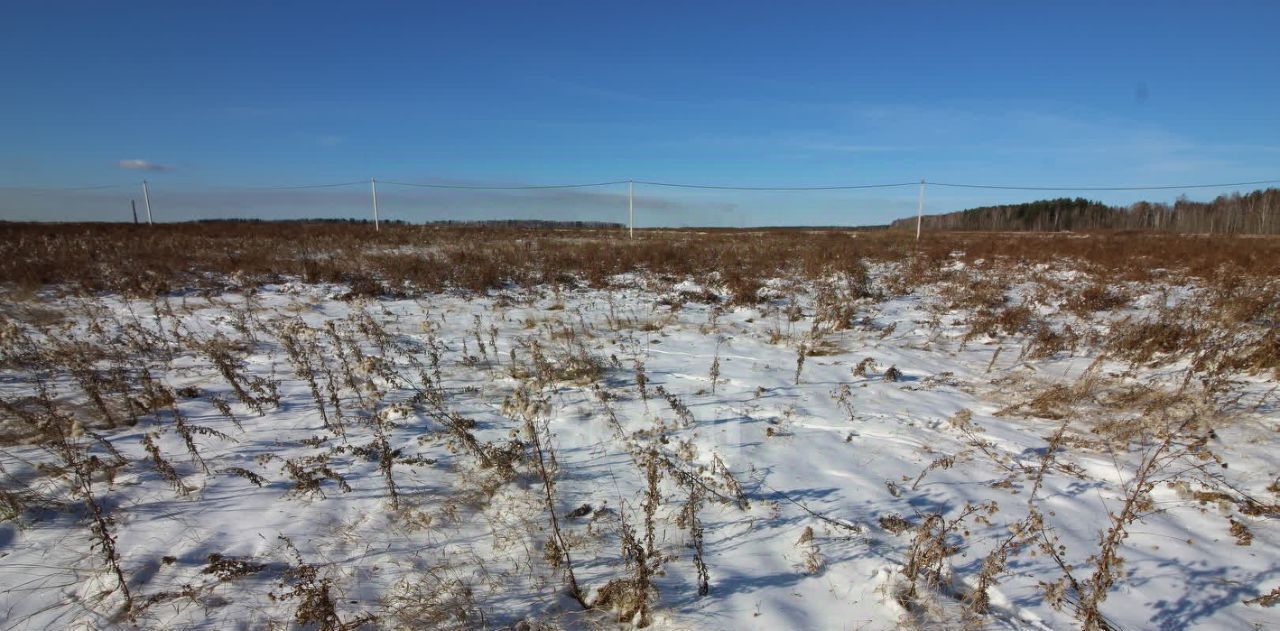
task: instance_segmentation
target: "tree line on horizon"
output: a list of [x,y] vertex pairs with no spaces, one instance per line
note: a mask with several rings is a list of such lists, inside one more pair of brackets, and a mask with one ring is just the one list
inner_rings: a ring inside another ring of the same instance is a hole
[[[1280,189],[1268,188],[1243,195],[1236,193],[1220,196],[1209,202],[1190,201],[1184,194],[1171,204],[1143,201],[1125,206],[1112,206],[1083,198],[1060,198],[1016,204],[987,206],[949,213],[923,216],[923,230],[978,231],[1029,231],[1038,232],[1119,230],[1185,233],[1232,234],[1280,234]],[[917,218],[895,219],[891,228],[915,230]]]

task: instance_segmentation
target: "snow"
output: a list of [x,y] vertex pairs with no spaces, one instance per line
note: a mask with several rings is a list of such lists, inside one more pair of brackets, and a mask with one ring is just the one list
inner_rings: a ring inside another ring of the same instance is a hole
[[[744,490],[748,506],[706,498],[701,514],[711,593],[699,598],[688,532],[674,521],[688,494],[667,474],[656,532],[657,545],[668,558],[655,580],[654,628],[895,628],[913,616],[895,599],[913,532],[895,534],[880,523],[891,515],[916,523],[927,513],[957,514],[966,504],[998,503],[988,523],[968,520],[959,553],[949,559],[952,594],[973,583],[986,553],[1028,512],[1029,483],[971,445],[976,435],[1007,465],[1035,467],[1061,420],[1034,417],[1018,406],[1051,384],[1072,383],[1097,359],[1090,351],[1027,360],[1019,336],[963,342],[962,311],[935,318],[937,297],[928,289],[863,304],[855,327],[821,335],[835,353],[807,355],[796,383],[798,348],[809,336],[816,313],[792,281],[771,280],[763,293],[775,301],[755,308],[689,301],[673,309],[659,299],[708,289],[691,278],[671,284],[626,274],[612,289],[343,301],[344,288],[290,282],[261,290],[258,341],[243,358],[249,374],[280,378],[280,405],[259,416],[238,402],[204,356],[183,349],[158,377],[174,388],[194,385],[232,401],[241,430],[200,398],[178,402],[190,421],[230,437],[197,437],[209,474],[195,464],[167,418],[150,417],[106,436],[133,463],[96,487],[111,508],[122,563],[137,601],[165,593],[130,621],[115,614],[118,597],[100,595],[113,586],[77,505],[25,514],[0,524],[0,610],[11,629],[122,625],[146,628],[239,629],[289,626],[298,600],[281,598],[284,569],[295,564],[282,535],[330,581],[343,619],[369,612],[394,629],[394,610],[415,587],[444,600],[465,584],[475,605],[443,607],[473,614],[436,623],[502,628],[527,620],[572,627],[613,624],[606,613],[580,613],[542,553],[549,534],[540,481],[527,470],[501,484],[452,443],[437,418],[413,408],[389,414],[391,445],[430,464],[394,467],[403,506],[392,511],[377,461],[352,452],[372,439],[368,424],[348,419],[346,438],[325,429],[307,385],[294,374],[274,333],[295,316],[311,328],[354,327],[361,312],[413,347],[424,365],[431,339],[443,344],[441,367],[448,408],[474,421],[476,438],[500,444],[520,435],[521,422],[505,414],[503,403],[520,385],[507,368],[511,351],[527,362],[532,339],[552,355],[569,346],[551,334],[567,327],[605,367],[601,380],[619,427],[588,385],[567,381],[548,387],[549,421],[559,471],[555,489],[558,515],[589,504],[592,516],[562,520],[573,541],[577,579],[589,593],[625,573],[617,542],[618,514],[636,526],[645,482],[635,446],[653,446],[710,482],[719,460]],[[1255,537],[1249,546],[1236,545],[1223,512],[1161,486],[1152,493],[1163,509],[1132,525],[1122,549],[1124,574],[1101,610],[1119,628],[1243,628],[1280,626],[1280,611],[1240,603],[1280,584],[1275,518],[1240,516]],[[1052,467],[1039,491],[1040,509],[1082,575],[1140,454],[1070,447],[1058,455],[1079,473]],[[1231,483],[1255,497],[1276,499],[1266,488],[1279,474],[1273,450],[1278,417],[1263,397],[1275,382],[1253,377],[1236,383],[1242,401],[1259,403],[1216,431]],[[991,593],[990,628],[1044,629],[1076,626],[1069,611],[1050,608],[1038,583],[1055,581],[1062,574],[1048,557],[1029,549],[1018,554]],[[242,339],[229,310],[244,304],[244,295],[170,299],[184,336]],[[321,483],[322,495],[292,492],[284,461],[322,454],[352,488],[344,493],[331,479]],[[47,453],[21,444],[3,449],[4,472],[56,493],[62,482],[36,472]],[[99,303],[118,319],[176,330],[169,316],[156,320],[154,303],[103,296]],[[193,492],[182,497],[146,463],[141,439],[150,432]],[[1124,383],[1177,383],[1173,368],[1136,370],[1104,360],[1098,373]],[[226,581],[206,572],[211,554],[266,564],[266,570]],[[957,621],[962,603],[942,592],[931,615]],[[6,372],[1,389],[7,399],[31,394],[21,376]],[[659,393],[658,385],[687,405],[695,421],[687,427]],[[791,294],[801,300],[802,318],[790,322],[780,304]],[[224,471],[234,466],[266,478],[261,488]],[[635,386],[635,362],[644,362],[648,400]],[[956,457],[951,467],[934,467],[915,483],[923,470],[944,455]],[[1072,431],[1087,440],[1089,419],[1082,417]],[[718,356],[720,374],[713,393],[709,367]],[[866,357],[875,363],[862,377],[852,370]],[[470,361],[491,338],[498,348]],[[884,378],[890,366],[902,372],[897,382]],[[387,401],[410,396],[392,388]],[[359,407],[348,389],[343,405]]]

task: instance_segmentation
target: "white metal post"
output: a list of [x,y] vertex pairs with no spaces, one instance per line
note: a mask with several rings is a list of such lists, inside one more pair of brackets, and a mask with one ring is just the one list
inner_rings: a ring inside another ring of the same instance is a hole
[[375,224],[375,231],[380,231],[379,218],[376,188],[376,178],[370,178],[371,187],[372,205],[373,217]]
[[149,199],[148,181],[142,180],[142,185],[144,196],[144,205],[148,221],[148,225],[153,225],[151,209]]
[[628,184],[628,215],[629,237],[632,241],[634,238],[634,212],[633,197],[634,181],[629,179]]
[[923,210],[923,207],[926,181],[922,178],[920,182],[918,201],[918,213],[916,238],[918,241],[921,237]]

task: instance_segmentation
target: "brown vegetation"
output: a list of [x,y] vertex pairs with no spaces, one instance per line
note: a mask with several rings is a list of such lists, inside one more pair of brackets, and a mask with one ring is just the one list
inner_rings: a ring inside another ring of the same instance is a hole
[[[291,279],[347,284],[351,296],[434,292],[452,288],[481,291],[511,286],[576,283],[603,287],[614,274],[643,271],[661,275],[705,277],[713,273],[737,302],[756,303],[763,279],[787,275],[815,278],[839,272],[865,281],[865,261],[905,262],[904,282],[926,281],[953,252],[963,252],[962,261],[1002,260],[1018,264],[1052,263],[1066,258],[1119,279],[1140,279],[1179,271],[1202,278],[1225,272],[1242,279],[1280,274],[1280,240],[1143,234],[1035,235],[926,234],[920,243],[901,233],[795,229],[690,231],[670,230],[641,231],[634,242],[615,232],[592,229],[532,229],[485,226],[386,226],[380,233],[360,225],[290,223],[133,225],[0,223],[0,284],[30,292],[52,286],[147,296],[183,290],[243,289]],[[1086,296],[1082,308],[1096,305],[1098,296]]]
[[[967,410],[949,421],[968,440],[964,452],[934,455],[917,477],[887,482],[893,496],[919,493],[922,480],[971,463],[975,451],[1030,489],[1027,510],[983,557],[971,588],[960,594],[952,564],[994,522],[995,501],[913,515],[881,514],[880,527],[899,536],[910,532],[896,600],[923,621],[935,592],[952,592],[976,621],[991,608],[988,592],[1010,573],[1016,556],[1042,553],[1062,571],[1043,587],[1049,602],[1069,606],[1085,628],[1107,628],[1101,607],[1120,580],[1127,529],[1153,510],[1157,483],[1185,483],[1178,467],[1218,460],[1208,451],[1212,402],[1238,373],[1280,375],[1279,291],[1280,239],[1103,234],[1085,236],[937,234],[916,242],[898,234],[837,231],[644,231],[635,242],[604,230],[393,226],[376,233],[363,226],[282,224],[136,226],[0,224],[0,284],[12,299],[0,307],[0,369],[32,385],[38,397],[0,396],[0,445],[38,445],[84,507],[82,515],[124,614],[188,593],[131,593],[112,515],[113,475],[131,465],[95,430],[116,431],[143,423],[141,464],[184,499],[193,494],[211,446],[239,438],[193,422],[192,407],[206,404],[244,434],[241,420],[281,406],[278,382],[288,379],[307,387],[297,405],[311,406],[327,433],[302,442],[310,450],[290,459],[265,453],[254,466],[217,469],[257,487],[280,485],[288,499],[323,502],[327,492],[351,493],[348,476],[356,458],[376,463],[390,510],[410,523],[418,496],[403,482],[412,468],[438,464],[391,442],[399,419],[420,414],[426,441],[447,442],[469,487],[465,501],[484,504],[515,479],[534,491],[542,520],[540,560],[582,610],[646,627],[661,603],[660,579],[675,558],[666,525],[675,524],[686,541],[700,597],[712,593],[702,510],[705,501],[746,511],[754,501],[716,454],[701,466],[667,433],[698,427],[696,394],[674,392],[647,371],[641,355],[605,362],[586,322],[529,320],[530,337],[509,340],[508,362],[499,351],[497,328],[477,316],[444,367],[516,381],[502,407],[508,438],[486,442],[473,433],[477,423],[452,409],[441,372],[441,343],[423,313],[424,342],[396,336],[367,311],[366,297],[538,287],[560,294],[563,286],[606,287],[614,275],[638,271],[667,282],[691,277],[718,291],[691,292],[682,299],[774,310],[795,349],[795,386],[830,354],[824,338],[860,326],[859,305],[929,284],[966,329],[962,341],[1021,336],[1029,359],[1087,347],[1102,358],[1145,365],[1187,360],[1187,383],[1176,393],[1102,387],[1092,365],[1078,383],[1047,388],[1004,412],[1063,420],[1036,463],[1013,462],[980,438]],[[1061,452],[1076,435],[1074,411],[1089,406],[1133,412],[1095,421],[1090,439],[1140,456],[1093,550],[1065,550],[1035,499],[1047,471],[1078,472]],[[640,501],[598,511],[587,505],[566,513],[558,482],[566,477],[549,420],[553,392],[563,387],[593,391],[643,481]],[[343,614],[333,578],[282,538],[289,557],[273,598],[294,603],[294,622],[325,629],[355,628],[378,620],[370,613]],[[466,580],[432,575],[403,587],[381,615],[409,626],[483,626],[484,616]],[[351,314],[317,327],[294,315],[261,313],[248,289],[289,280],[344,284]],[[98,307],[93,299],[67,299],[84,330],[46,325],[52,316],[19,299],[39,290],[76,294],[114,292],[151,299],[156,317],[150,326]],[[224,305],[232,331],[204,337],[181,329],[168,299],[174,291],[205,291],[212,305],[224,289],[244,291],[244,306]],[[782,308],[769,280],[804,279],[814,291],[812,329],[803,340],[790,327],[806,316],[795,301]],[[642,400],[654,426],[628,434],[609,405],[617,396]],[[226,582],[265,570],[257,561],[211,555],[205,572]],[[846,372],[858,383],[918,379],[867,357]],[[0,485],[0,500],[14,516],[43,501],[17,478]],[[803,571],[819,575],[827,564],[813,529],[807,526],[796,545]],[[192,360],[203,378],[200,386],[165,386],[178,354]],[[1135,296],[1152,297],[1150,281],[1184,286],[1187,296],[1134,310]],[[1241,515],[1274,514],[1274,508],[1210,486],[1207,497],[1236,501]],[[853,388],[842,382],[831,392],[853,425],[860,421]],[[819,523],[856,534],[860,526],[821,514],[777,491]],[[253,374],[245,358],[270,348],[271,375]],[[1248,522],[1229,518],[1229,531],[1239,545],[1253,544]],[[1106,332],[1081,333],[1049,322],[1042,307],[1087,329],[1097,325]],[[1086,277],[1066,283],[1036,269],[1041,263]],[[712,395],[721,376],[719,336],[708,374]],[[607,324],[617,330],[662,325],[622,321],[611,306]],[[597,515],[617,523],[611,534],[594,530]],[[1247,602],[1270,606],[1275,594]],[[618,553],[600,554],[611,537]],[[714,311],[705,334],[717,334]],[[677,512],[671,498],[688,497]]]

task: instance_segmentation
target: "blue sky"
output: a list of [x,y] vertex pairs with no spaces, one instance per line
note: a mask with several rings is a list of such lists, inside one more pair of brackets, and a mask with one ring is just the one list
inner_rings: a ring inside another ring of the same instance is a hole
[[[729,3],[513,2],[345,3],[8,1],[0,11],[0,186],[48,188],[118,184],[122,188],[74,192],[0,189],[0,219],[124,219],[141,178],[150,180],[158,219],[227,216],[359,216],[368,212],[368,187],[261,192],[247,187],[379,179],[437,183],[531,184],[638,179],[732,185],[820,185],[916,181],[1110,186],[1280,179],[1280,47],[1275,38],[1280,2],[1023,2]],[[719,225],[875,223],[914,213],[916,189],[783,194],[699,192],[639,187],[637,219],[639,225]],[[387,185],[379,188],[384,214],[408,220],[507,216],[615,220],[625,218],[625,186],[526,193],[444,192]],[[1040,198],[1042,193],[929,188],[927,211]],[[1088,194],[1111,203],[1176,197],[1170,192]],[[1212,197],[1215,191],[1186,191],[1193,198]]]

